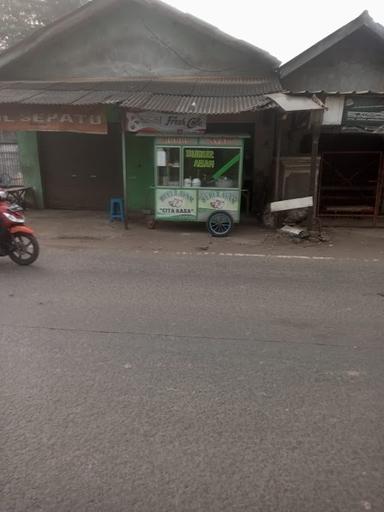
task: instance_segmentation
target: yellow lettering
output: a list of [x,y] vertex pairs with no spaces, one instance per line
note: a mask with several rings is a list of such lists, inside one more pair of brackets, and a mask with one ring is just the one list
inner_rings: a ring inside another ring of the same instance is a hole
[[214,159],[214,151],[210,150],[192,150],[188,149],[190,150],[186,150],[186,158],[203,159]]
[[213,169],[215,166],[215,161],[213,160],[203,160],[199,159],[201,160],[195,160],[194,163],[194,168],[202,168]]

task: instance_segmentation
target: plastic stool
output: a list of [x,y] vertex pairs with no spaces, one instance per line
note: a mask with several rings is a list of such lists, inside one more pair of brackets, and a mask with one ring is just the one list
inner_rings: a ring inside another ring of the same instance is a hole
[[124,222],[124,210],[123,199],[118,197],[115,197],[110,199],[110,222],[114,222],[112,221],[117,220]]

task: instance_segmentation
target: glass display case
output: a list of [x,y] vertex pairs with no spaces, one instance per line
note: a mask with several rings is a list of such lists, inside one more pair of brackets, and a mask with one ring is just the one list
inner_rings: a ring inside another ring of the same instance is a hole
[[157,186],[174,187],[179,187],[180,185],[181,157],[181,149],[176,147],[157,147],[156,154],[157,171],[156,182]]
[[184,178],[201,187],[230,188],[238,188],[240,175],[240,159],[241,157],[239,148],[224,148],[220,147],[216,148],[188,147],[183,148],[183,170]]

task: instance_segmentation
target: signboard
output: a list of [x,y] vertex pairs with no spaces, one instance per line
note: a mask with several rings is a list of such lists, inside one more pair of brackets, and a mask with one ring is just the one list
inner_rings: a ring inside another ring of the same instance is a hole
[[188,165],[194,169],[206,169],[210,170],[215,169],[215,151],[211,149],[186,148],[184,152],[184,158],[187,163],[186,168]]
[[184,134],[185,133],[203,133],[206,129],[206,117],[197,115],[186,115],[159,113],[147,112],[136,113],[126,112],[126,129],[128,132],[141,133],[159,133],[159,132]]
[[199,220],[203,221],[207,220],[210,214],[214,211],[226,211],[231,214],[235,222],[238,221],[240,205],[240,192],[237,190],[218,190],[211,189],[207,190],[200,190],[198,204]]
[[197,190],[189,189],[191,190],[179,189],[156,189],[156,219],[173,220],[196,220],[197,216]]
[[168,145],[175,146],[192,144],[197,145],[199,140],[199,139],[192,137],[165,136],[167,137],[164,137],[156,138],[156,145]]
[[290,210],[304,208],[313,207],[313,196],[308,196],[308,197],[286,200],[276,202],[272,202],[270,205],[271,212],[289,211]]
[[156,145],[171,145],[194,146],[201,146],[206,147],[217,146],[221,147],[222,146],[237,147],[241,148],[243,146],[243,142],[241,138],[237,138],[225,136],[194,136],[164,136],[156,138]]
[[66,132],[73,132],[95,134],[106,134],[108,130],[106,115],[102,108],[88,107],[38,106],[31,106],[1,106],[0,111],[0,130],[7,131],[43,131]]
[[243,143],[241,139],[237,138],[219,136],[217,137],[205,137],[200,139],[200,144],[210,146],[228,146],[241,147]]
[[364,127],[370,127],[373,129],[384,126],[384,97],[374,96],[355,96],[351,97],[347,97],[345,100],[343,118],[343,125],[347,126]]

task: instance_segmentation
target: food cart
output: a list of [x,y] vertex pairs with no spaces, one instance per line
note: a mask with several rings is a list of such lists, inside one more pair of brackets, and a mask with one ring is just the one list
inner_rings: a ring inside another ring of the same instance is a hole
[[156,138],[155,143],[155,220],[168,221],[180,221],[205,222],[209,231],[213,236],[220,237],[228,235],[232,229],[234,223],[240,222],[240,215],[243,161],[243,137],[203,135],[192,137],[169,136]]

